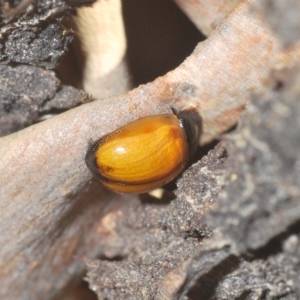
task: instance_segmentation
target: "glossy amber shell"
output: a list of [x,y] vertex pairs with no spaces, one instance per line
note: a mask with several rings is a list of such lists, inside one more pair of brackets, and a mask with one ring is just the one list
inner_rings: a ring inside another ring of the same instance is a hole
[[105,136],[98,141],[87,154],[86,159],[87,164],[96,177],[106,186],[112,190],[121,193],[143,193],[165,184],[175,178],[184,168],[188,160],[188,145],[185,133],[177,117],[171,114],[160,115],[145,117],[131,123]]

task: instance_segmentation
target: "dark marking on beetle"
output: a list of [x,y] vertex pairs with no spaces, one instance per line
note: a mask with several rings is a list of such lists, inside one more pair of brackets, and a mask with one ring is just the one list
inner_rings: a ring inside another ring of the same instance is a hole
[[182,137],[181,132],[180,134],[180,130],[177,130],[179,129],[174,127],[170,129],[169,132],[169,137],[172,139],[178,139]]
[[114,172],[114,168],[110,166],[106,165],[101,165],[99,168],[101,172],[105,173],[110,172]]
[[153,125],[146,127],[143,131],[143,132],[148,134],[153,132],[158,128],[154,125]]

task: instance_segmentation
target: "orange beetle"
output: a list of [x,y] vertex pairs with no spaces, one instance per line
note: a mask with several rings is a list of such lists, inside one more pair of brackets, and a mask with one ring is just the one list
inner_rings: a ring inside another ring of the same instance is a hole
[[147,116],[132,122],[104,136],[94,143],[87,153],[85,159],[86,164],[94,176],[103,184],[108,188],[119,193],[137,194],[147,192],[163,185],[174,179],[186,167],[187,163],[194,153],[199,141],[201,126],[200,117],[196,116],[194,111],[184,110],[178,113]]

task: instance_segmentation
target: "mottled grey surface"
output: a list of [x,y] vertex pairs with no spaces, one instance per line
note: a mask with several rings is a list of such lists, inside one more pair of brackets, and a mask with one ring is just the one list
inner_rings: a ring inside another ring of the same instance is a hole
[[89,100],[87,94],[72,87],[68,86],[64,86],[60,84],[60,80],[56,78],[54,72],[36,67],[23,65],[19,65],[14,67],[6,65],[0,65],[0,136],[4,136],[21,129],[32,124],[40,113],[44,113],[55,108],[55,112],[68,109]]
[[60,25],[63,16],[71,12],[74,12],[76,7],[90,4],[95,1],[87,0],[59,1],[45,0],[34,1],[28,0],[10,1],[5,0],[1,2],[0,31],[1,35],[0,40],[0,63],[23,63],[46,68],[51,69],[57,66],[58,60],[67,49],[68,44],[73,40],[73,32]]
[[[170,283],[167,277],[169,272],[182,267],[184,262],[195,255],[200,249],[204,239],[211,235],[212,229],[198,222],[201,215],[215,203],[218,193],[218,187],[223,186],[216,183],[223,181],[226,157],[224,149],[219,145],[200,161],[189,168],[178,182],[177,199],[173,201],[167,198],[160,200],[154,200],[144,195],[140,196],[140,201],[135,201],[131,199],[119,208],[117,221],[110,220],[114,231],[104,236],[101,244],[103,261],[88,261],[88,279],[92,288],[98,295],[100,299],[163,299],[170,296],[171,290],[177,289],[179,283],[171,276]],[[178,277],[181,284],[185,281],[186,270]],[[195,178],[199,178],[203,184],[195,184]],[[214,187],[209,193],[209,184]]]
[[[182,293],[172,295],[171,299],[240,299],[299,299],[300,274],[299,267],[300,258],[299,245],[300,221],[300,175],[299,168],[300,154],[298,150],[300,146],[300,134],[299,125],[300,105],[299,101],[300,91],[300,74],[299,69],[295,69],[273,74],[273,85],[265,95],[254,97],[252,104],[248,108],[248,114],[244,116],[238,127],[233,133],[229,134],[224,144],[228,152],[226,184],[217,201],[217,205],[200,220],[216,230],[212,238],[206,241],[203,249],[194,258],[187,271],[189,280],[185,284]],[[209,269],[204,268],[207,264],[211,265]],[[215,260],[210,260],[213,253]]]

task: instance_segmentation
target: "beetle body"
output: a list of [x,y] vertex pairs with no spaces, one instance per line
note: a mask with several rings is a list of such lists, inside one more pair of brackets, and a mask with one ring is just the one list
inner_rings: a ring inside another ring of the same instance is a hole
[[[185,167],[190,157],[191,151],[191,147],[184,126],[191,132],[197,127],[188,126],[186,120],[182,120],[175,115],[171,114],[164,114],[145,117],[130,123],[103,137],[94,144],[88,152],[86,156],[86,163],[89,168],[95,177],[107,187],[112,190],[121,193],[143,193],[152,190],[169,182],[176,177]],[[197,134],[196,138],[198,143],[199,133],[196,128]]]

